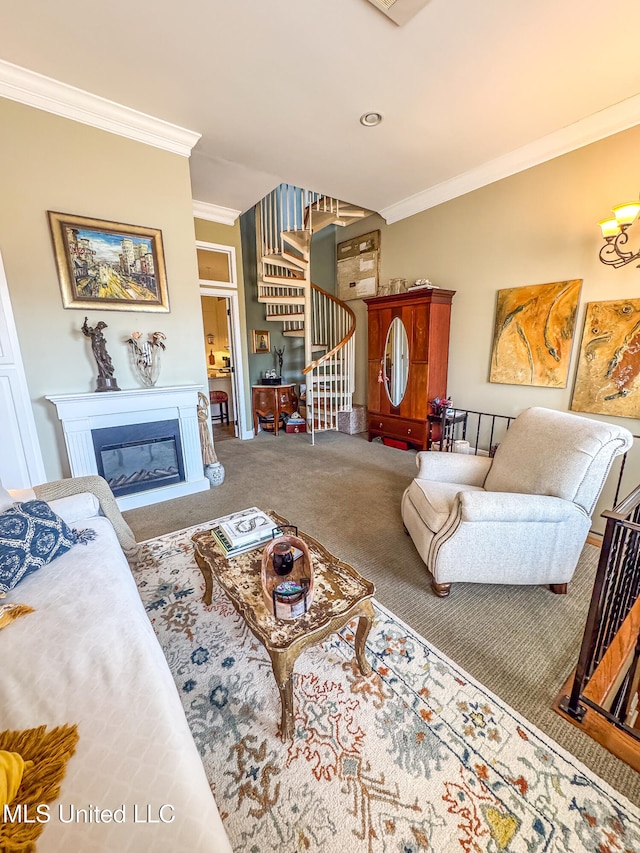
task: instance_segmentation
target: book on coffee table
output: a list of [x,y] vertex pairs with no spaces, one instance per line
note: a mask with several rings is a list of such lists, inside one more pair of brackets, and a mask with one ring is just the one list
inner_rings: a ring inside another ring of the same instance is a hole
[[272,538],[273,531],[278,525],[265,513],[257,507],[253,507],[213,520],[211,532],[227,557],[231,557],[244,552],[258,547]]

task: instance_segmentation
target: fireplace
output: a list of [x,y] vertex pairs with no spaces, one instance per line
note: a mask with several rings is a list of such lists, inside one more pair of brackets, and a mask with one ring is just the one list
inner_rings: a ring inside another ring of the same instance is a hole
[[126,510],[209,489],[210,483],[204,476],[197,417],[198,392],[202,386],[181,386],[166,388],[152,388],[102,393],[88,393],[47,397],[56,407],[63,429],[72,477],[98,473],[108,481],[121,509]]
[[92,437],[99,474],[106,479],[116,497],[184,481],[184,469],[178,419],[118,427],[110,427],[92,430]]

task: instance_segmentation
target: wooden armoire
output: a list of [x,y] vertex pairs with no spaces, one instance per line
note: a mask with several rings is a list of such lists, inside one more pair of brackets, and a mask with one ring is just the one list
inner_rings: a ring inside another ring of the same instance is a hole
[[368,309],[368,440],[378,436],[386,437],[423,450],[428,448],[430,440],[439,438],[439,427],[435,424],[438,434],[433,434],[429,420],[431,412],[430,401],[437,397],[446,398],[451,304],[455,291],[439,289],[420,289],[399,294],[365,299]]

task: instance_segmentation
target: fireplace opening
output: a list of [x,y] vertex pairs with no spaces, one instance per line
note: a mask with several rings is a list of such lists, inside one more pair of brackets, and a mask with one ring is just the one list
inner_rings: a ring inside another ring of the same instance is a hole
[[171,485],[185,480],[184,466],[178,419],[91,430],[99,475],[105,478],[116,497]]

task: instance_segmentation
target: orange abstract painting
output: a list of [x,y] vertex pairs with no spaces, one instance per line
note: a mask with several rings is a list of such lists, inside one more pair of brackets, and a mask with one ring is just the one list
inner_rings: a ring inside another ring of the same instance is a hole
[[589,303],[586,307],[585,323],[571,407],[572,411],[587,412],[625,417],[640,417],[640,299],[629,299]]
[[498,290],[489,382],[499,383],[566,388],[568,371],[582,280],[575,280]]

